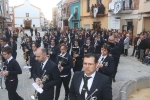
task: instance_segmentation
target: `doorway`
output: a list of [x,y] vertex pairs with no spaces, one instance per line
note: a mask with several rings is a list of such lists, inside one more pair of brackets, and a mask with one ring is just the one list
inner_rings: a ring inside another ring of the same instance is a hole
[[31,20],[25,20],[24,23],[25,29],[30,29],[31,27]]
[[74,28],[78,28],[78,23],[74,23]]

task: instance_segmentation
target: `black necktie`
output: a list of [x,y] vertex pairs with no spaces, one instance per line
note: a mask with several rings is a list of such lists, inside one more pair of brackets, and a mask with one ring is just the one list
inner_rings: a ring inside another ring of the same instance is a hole
[[88,81],[91,77],[84,76],[83,79],[84,79],[84,83],[81,93],[81,95],[84,99],[85,100],[85,93],[88,92],[88,85],[87,87]]
[[104,59],[104,58],[102,58],[101,60],[103,63]]
[[43,64],[42,62],[40,68],[41,66],[41,70],[43,70],[42,67],[43,69]]
[[42,70],[43,64],[42,62],[40,68],[41,69],[40,72],[41,77],[42,76],[42,72],[43,68]]
[[6,66],[8,63],[7,59],[5,62]]

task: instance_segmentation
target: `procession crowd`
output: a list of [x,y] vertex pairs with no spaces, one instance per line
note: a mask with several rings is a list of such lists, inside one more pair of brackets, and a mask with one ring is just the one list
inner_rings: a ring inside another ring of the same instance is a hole
[[[118,30],[113,30],[102,29],[96,30],[74,29],[69,29],[65,31],[60,29],[47,29],[47,30],[42,38],[40,32],[31,28],[30,31],[32,36],[29,36],[25,33],[23,27],[19,30],[18,28],[13,31],[7,29],[6,34],[2,35],[0,39],[1,49],[3,57],[3,61],[7,67],[6,71],[8,72],[4,71],[4,75],[6,76],[6,88],[7,86],[9,100],[24,100],[16,92],[18,81],[15,83],[15,88],[12,89],[12,86],[7,84],[10,84],[16,80],[18,80],[17,77],[7,78],[14,75],[21,74],[21,70],[17,63],[18,68],[8,68],[9,63],[6,63],[10,58],[16,61],[17,53],[17,39],[21,39],[20,49],[22,48],[24,58],[28,66],[31,66],[30,70],[31,74],[30,79],[34,78],[36,84],[45,91],[40,94],[34,95],[35,99],[36,97],[40,100],[53,100],[54,97],[55,100],[59,100],[61,85],[63,84],[65,91],[65,100],[90,100],[95,98],[98,100],[112,100],[112,82],[116,82],[115,77],[117,73],[117,70],[121,54],[125,57],[128,56],[128,49],[130,48],[130,44],[132,44],[132,40],[134,41],[134,47],[133,52],[131,56],[136,56],[138,59],[140,61],[147,64],[150,62],[150,31],[144,31],[137,35],[133,40],[132,31],[125,31],[121,32]],[[74,73],[72,80],[71,79],[71,69]],[[8,57],[3,56],[5,53],[11,56]],[[35,40],[31,37],[35,35]],[[54,92],[54,86],[56,86],[56,90]],[[16,73],[12,73],[12,71],[16,71]],[[71,85],[69,85],[71,80]]]

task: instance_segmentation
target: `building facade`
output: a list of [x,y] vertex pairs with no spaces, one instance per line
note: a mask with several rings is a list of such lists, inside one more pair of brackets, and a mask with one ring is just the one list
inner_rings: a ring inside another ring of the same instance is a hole
[[139,12],[138,23],[137,32],[139,33],[143,31],[143,30],[148,31],[150,31],[150,0],[140,0],[139,7]]
[[58,13],[57,7],[53,7],[52,10],[52,26],[56,28],[57,27],[58,27],[57,19]]
[[64,0],[62,4],[62,12],[61,10],[62,14],[62,28],[64,31],[68,30],[69,26],[69,24],[68,20],[70,16],[70,8],[69,3],[73,0]]
[[61,1],[57,4],[58,14],[57,19],[56,20],[59,28],[62,27],[62,18],[61,14],[62,16],[61,12],[62,6],[62,1]]
[[24,4],[18,5],[20,6],[15,6],[14,9],[14,16],[15,28],[17,27],[32,28],[30,27],[37,28],[39,30],[41,29],[40,20],[40,16],[41,18],[40,13],[41,9],[31,4],[30,5],[30,0],[24,0]]
[[15,25],[14,22],[14,8],[13,7],[9,7],[9,14],[10,18],[5,20],[5,25],[7,25],[10,29],[10,30],[15,27],[13,26]]
[[[138,20],[139,12],[139,1],[141,0],[119,0],[121,1],[115,0],[111,0],[111,1],[109,5],[108,23],[108,29],[116,29],[122,31],[120,32],[126,31],[130,31],[131,34],[130,35],[134,37],[137,33]],[[119,5],[119,9],[117,8]]]
[[106,28],[107,30],[108,26],[108,10],[109,0],[80,0],[81,2],[81,13],[80,11],[81,15],[81,27],[87,29],[95,29]]
[[70,28],[80,28],[80,20],[81,22],[80,17],[80,9],[81,11],[80,6],[80,0],[76,0],[76,1],[70,3],[70,18],[68,20],[70,24]]
[[10,18],[9,13],[9,1],[7,0],[1,0],[0,3],[0,33],[4,33],[3,32],[5,29],[6,28],[8,27],[6,23],[5,25],[5,21]]

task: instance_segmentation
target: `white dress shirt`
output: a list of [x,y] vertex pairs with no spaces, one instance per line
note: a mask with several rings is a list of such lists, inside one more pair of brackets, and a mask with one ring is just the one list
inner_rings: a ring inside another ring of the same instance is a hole
[[47,59],[44,63],[43,61],[42,71],[43,70],[48,60],[48,57]]
[[[85,74],[84,75],[88,77],[92,77],[87,81],[87,83],[88,90],[90,90],[95,76],[96,72],[96,70],[92,75],[88,76]],[[84,79],[82,77],[81,85],[80,83],[79,93],[81,94],[84,83]],[[86,91],[85,96],[86,99],[88,95]]]
[[[104,56],[101,55],[98,61],[101,62],[99,61],[103,62],[104,61],[107,56],[108,55]],[[103,57],[103,61],[102,60]]]
[[6,45],[4,47],[10,46],[8,44],[4,44]]
[[[63,54],[61,52],[60,56],[64,57],[65,56],[67,52]],[[69,75],[62,75],[59,77],[67,77]]]
[[8,60],[7,58],[7,63],[8,63],[13,59],[12,55]]
[[64,57],[65,56],[67,52],[63,54],[61,53],[60,52],[60,56]]

